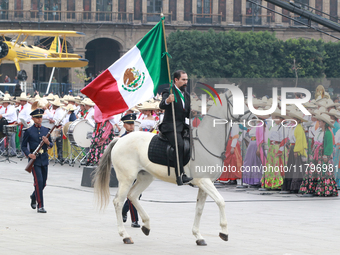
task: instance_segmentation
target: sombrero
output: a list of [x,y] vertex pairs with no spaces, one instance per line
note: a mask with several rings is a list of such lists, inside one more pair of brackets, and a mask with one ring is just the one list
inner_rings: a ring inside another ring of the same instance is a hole
[[90,98],[86,98],[80,103],[82,104],[90,106],[94,106],[95,104]]
[[321,120],[328,124],[331,128],[334,128],[334,125],[332,124],[332,120],[330,116],[328,114],[324,113],[320,114],[322,115],[316,115],[315,118],[319,120]]
[[27,97],[25,92],[22,92],[20,96],[21,97],[17,97],[17,100],[22,101],[20,100],[27,101],[31,98],[29,97]]
[[288,114],[288,116],[293,118],[301,120],[302,122],[306,122],[308,121],[303,118],[304,117],[302,112],[300,111],[293,110],[295,111],[290,111]]

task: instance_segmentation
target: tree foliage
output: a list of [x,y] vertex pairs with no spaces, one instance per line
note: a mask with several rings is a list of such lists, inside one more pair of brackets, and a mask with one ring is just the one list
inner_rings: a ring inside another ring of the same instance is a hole
[[340,77],[340,59],[338,58],[340,47],[340,43],[325,43],[320,40],[292,39],[285,41],[277,39],[273,33],[265,32],[239,32],[232,30],[229,32],[221,32],[217,33],[212,29],[206,32],[201,32],[196,30],[186,31],[177,31],[169,35],[167,40],[168,44],[168,50],[172,57],[170,60],[170,67],[172,71],[180,69],[186,70],[191,76],[211,78],[213,77],[217,78],[221,77],[230,78],[294,78],[296,75],[294,67],[294,59],[297,71],[297,75],[301,78],[321,78],[325,76],[330,77]]

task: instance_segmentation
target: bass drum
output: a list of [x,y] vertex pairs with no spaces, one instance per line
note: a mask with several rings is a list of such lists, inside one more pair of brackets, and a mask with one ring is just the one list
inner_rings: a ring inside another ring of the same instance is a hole
[[67,132],[67,136],[71,144],[74,144],[78,146],[78,147],[89,148],[91,144],[92,134],[94,129],[87,120],[76,120],[70,124]]
[[4,137],[5,137],[4,130],[4,126],[9,124],[8,123],[8,122],[3,116],[0,120],[0,139]]

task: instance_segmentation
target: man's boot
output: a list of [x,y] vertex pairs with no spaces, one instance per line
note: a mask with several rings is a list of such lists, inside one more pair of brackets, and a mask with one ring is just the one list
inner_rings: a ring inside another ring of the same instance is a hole
[[182,176],[182,180],[184,184],[185,183],[192,181],[190,180],[193,180],[193,178],[186,176],[185,172]]
[[182,186],[183,184],[181,176],[177,176],[176,178],[176,182],[178,186]]

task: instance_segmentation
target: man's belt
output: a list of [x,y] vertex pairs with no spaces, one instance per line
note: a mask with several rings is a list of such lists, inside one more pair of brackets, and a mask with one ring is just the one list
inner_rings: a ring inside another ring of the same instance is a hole
[[[41,149],[38,151],[38,155],[39,154],[47,153],[47,150]],[[31,149],[30,152],[31,153],[33,153],[35,151]]]

